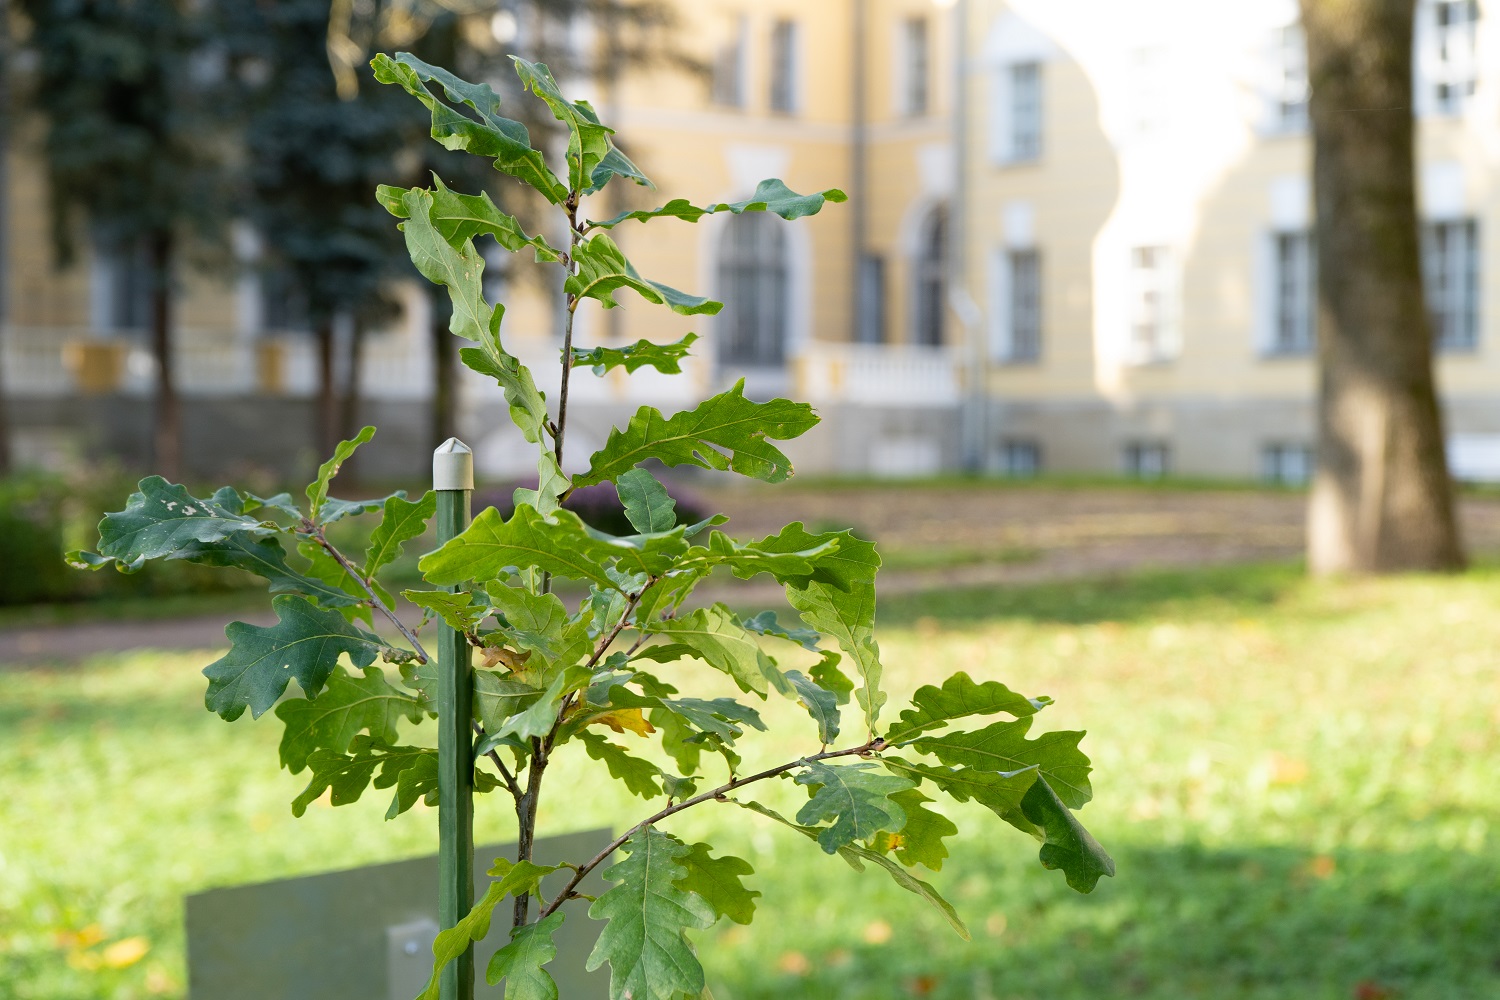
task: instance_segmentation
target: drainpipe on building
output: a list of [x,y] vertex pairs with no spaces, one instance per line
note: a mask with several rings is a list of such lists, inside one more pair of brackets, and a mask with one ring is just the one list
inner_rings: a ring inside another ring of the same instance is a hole
[[965,471],[977,473],[984,471],[988,423],[988,356],[984,342],[983,315],[969,289],[968,221],[970,216],[968,171],[969,153],[969,55],[967,31],[971,0],[958,0],[954,8],[954,147],[955,151],[954,210],[950,215],[952,278],[948,285],[949,306],[964,327],[963,342],[967,360],[960,411],[961,459]]
[[864,261],[868,241],[867,171],[868,167],[867,84],[867,0],[853,0],[852,61],[852,157],[850,182],[851,214],[851,297],[849,341],[854,344],[860,342],[867,327],[865,312],[870,306],[863,295]]

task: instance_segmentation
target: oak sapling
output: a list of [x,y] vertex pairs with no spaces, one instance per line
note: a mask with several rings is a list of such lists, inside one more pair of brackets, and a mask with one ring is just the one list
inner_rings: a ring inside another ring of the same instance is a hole
[[[536,451],[537,486],[517,490],[509,517],[488,507],[459,535],[419,560],[426,587],[403,592],[423,621],[403,622],[380,575],[434,516],[434,495],[347,501],[329,496],[331,478],[373,429],[340,446],[299,504],[288,495],[262,498],[228,487],[204,499],[158,478],[145,479],[124,510],[102,520],[99,553],[73,553],[75,565],[133,570],[149,559],[179,559],[249,570],[270,582],[276,626],[229,625],[230,652],[207,667],[209,708],[227,719],[273,711],[283,724],[281,765],[311,775],[294,812],[328,792],[334,805],[355,801],[370,787],[394,791],[388,818],[437,797],[437,749],[403,741],[402,730],[434,712],[435,669],[419,635],[436,618],[461,633],[483,661],[473,672],[474,790],[510,800],[519,827],[519,856],[496,860],[489,889],[465,918],[439,935],[430,998],[438,995],[439,971],[488,931],[509,936],[487,971],[509,1000],[555,1000],[552,936],[566,918],[606,922],[588,967],[609,964],[613,1000],[671,1000],[702,995],[707,984],[689,935],[725,918],[749,924],[758,893],[744,884],[750,864],[672,835],[672,816],[695,807],[738,808],[859,869],[872,865],[936,907],[958,934],[968,937],[958,913],[916,869],[941,870],[957,825],[930,805],[941,797],[978,805],[1041,842],[1040,862],[1086,893],[1114,864],[1074,816],[1092,795],[1078,731],[1027,737],[1035,716],[1051,702],[960,673],[912,693],[911,706],[890,720],[874,628],[877,549],[851,532],[811,531],[796,522],[763,539],[737,539],[721,530],[725,517],[681,524],[672,498],[644,465],[695,466],[779,483],[793,472],[778,444],[809,432],[819,420],[807,403],[751,400],[742,383],[674,416],[644,406],[572,477],[564,472],[569,379],[650,368],[673,375],[697,338],[617,347],[574,344],[573,314],[585,298],[612,308],[621,289],[686,316],[716,314],[722,304],[641,277],[610,234],[627,223],[691,224],[707,214],[760,212],[795,221],[846,199],[838,189],[800,195],[773,178],[742,202],[695,206],[680,200],[595,221],[587,201],[611,183],[650,184],[586,103],[565,98],[545,65],[513,60],[524,84],[569,130],[564,171],[556,172],[517,122],[502,117],[496,92],[402,54],[373,60],[377,80],[402,88],[431,109],[433,137],[447,148],[472,152],[535,189],[566,221],[566,245],[530,235],[485,194],[456,193],[434,177],[431,188],[380,188],[376,197],[398,220],[418,271],[448,290],[463,363],[498,382],[514,423]],[[576,859],[563,889],[543,899],[540,880],[561,868],[536,865],[530,855],[546,770],[559,753],[591,759],[599,782],[616,781],[651,805],[597,857]],[[485,299],[480,239],[566,273],[559,392],[551,402],[502,338],[503,306]],[[694,589],[720,567],[742,580],[767,575],[782,586],[795,617],[766,612],[749,617],[694,599]],[[755,702],[785,697],[808,712],[806,732],[765,734],[802,752],[775,766],[747,773],[738,748],[768,730]],[[617,490],[632,532],[618,537],[590,527],[562,504],[576,488],[608,482]],[[806,788],[807,802],[790,818],[754,799],[759,783],[783,776]],[[326,529],[337,520],[380,514],[364,555],[339,551]],[[725,673],[744,697],[694,697],[673,686],[706,669]],[[612,888],[588,904],[575,888],[599,867]],[[389,643],[372,630],[379,614],[401,639]],[[648,757],[624,745],[644,738],[659,745]]]

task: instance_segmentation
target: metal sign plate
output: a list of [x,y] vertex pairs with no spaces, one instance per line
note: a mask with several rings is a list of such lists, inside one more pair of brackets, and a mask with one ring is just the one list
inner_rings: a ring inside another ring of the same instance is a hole
[[[431,944],[437,933],[438,859],[434,856],[350,870],[203,892],[186,898],[189,996],[196,1000],[411,1000],[424,988],[432,969]],[[556,937],[558,956],[547,968],[568,1000],[604,1000],[608,991],[608,969],[586,974],[582,969],[603,925],[587,918],[584,903],[568,905],[567,918]],[[597,830],[538,840],[535,853],[537,863],[579,862],[593,856],[613,839],[609,830]],[[509,907],[504,905],[488,938],[476,945],[475,970],[481,984],[491,955],[506,941]],[[489,845],[475,849],[476,899],[481,897],[491,878],[485,874],[497,856],[513,856],[514,845]],[[607,889],[595,870],[579,888],[591,896]],[[563,870],[542,883],[545,896],[559,890],[569,873]]]

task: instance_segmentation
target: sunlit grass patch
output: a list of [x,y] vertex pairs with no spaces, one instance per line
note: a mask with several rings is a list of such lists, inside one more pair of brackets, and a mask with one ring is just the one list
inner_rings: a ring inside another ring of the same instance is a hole
[[[720,928],[699,942],[718,1000],[757,998],[1280,998],[1473,998],[1500,992],[1500,615],[1500,573],[1329,584],[1307,582],[1293,566],[1150,574],[1116,581],[903,597],[884,607],[882,638],[894,711],[914,687],[959,669],[1057,699],[1037,727],[1087,729],[1097,799],[1080,816],[1116,857],[1120,873],[1083,898],[1037,864],[1034,844],[983,814],[954,814],[967,831],[934,881],[950,895],[975,935],[966,945],[917,899],[875,873],[857,874],[730,807],[686,813],[673,829],[688,836],[708,832],[757,867],[761,914],[752,926]],[[203,710],[200,668],[213,656],[140,653],[65,669],[0,672],[0,995],[33,998],[182,996],[181,895],[198,889],[430,852],[435,842],[435,813],[421,810],[384,824],[385,792],[339,810],[320,804],[293,821],[288,804],[304,782],[276,768],[277,721],[224,723]],[[556,830],[632,822],[643,810],[617,787],[591,788],[552,801],[542,824]],[[480,840],[507,836],[504,802],[495,796],[480,802]],[[572,788],[585,768],[563,755],[549,781]],[[746,755],[750,764],[787,750],[766,746]],[[764,794],[790,802],[797,789],[773,787]]]

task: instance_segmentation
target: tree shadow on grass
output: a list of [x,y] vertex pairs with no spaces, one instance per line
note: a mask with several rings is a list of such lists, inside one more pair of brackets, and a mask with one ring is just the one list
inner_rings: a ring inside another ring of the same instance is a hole
[[1083,580],[897,594],[880,598],[879,621],[881,625],[909,625],[923,618],[951,626],[1004,619],[1071,624],[1137,620],[1154,617],[1183,617],[1232,620],[1270,610],[1305,582],[1305,571],[1297,563],[1209,567],[1187,570],[1160,570]]
[[[1104,881],[1091,897],[1069,893],[1055,874],[1017,867],[972,846],[959,851],[946,882],[975,935],[967,944],[912,916],[915,898],[893,898],[861,881],[858,897],[841,899],[841,909],[854,913],[842,941],[819,930],[802,944],[794,934],[762,951],[758,961],[736,960],[709,977],[719,1000],[783,1000],[795,996],[831,1000],[1022,1000],[1440,1000],[1500,997],[1500,880],[1493,855],[1431,849],[1398,854],[1344,850],[1321,856],[1281,847],[1209,848],[1127,848],[1116,852],[1120,878]],[[758,922],[744,937],[747,952],[758,937],[780,937]],[[770,923],[799,924],[801,915],[781,913]],[[870,932],[876,919],[893,927]]]

